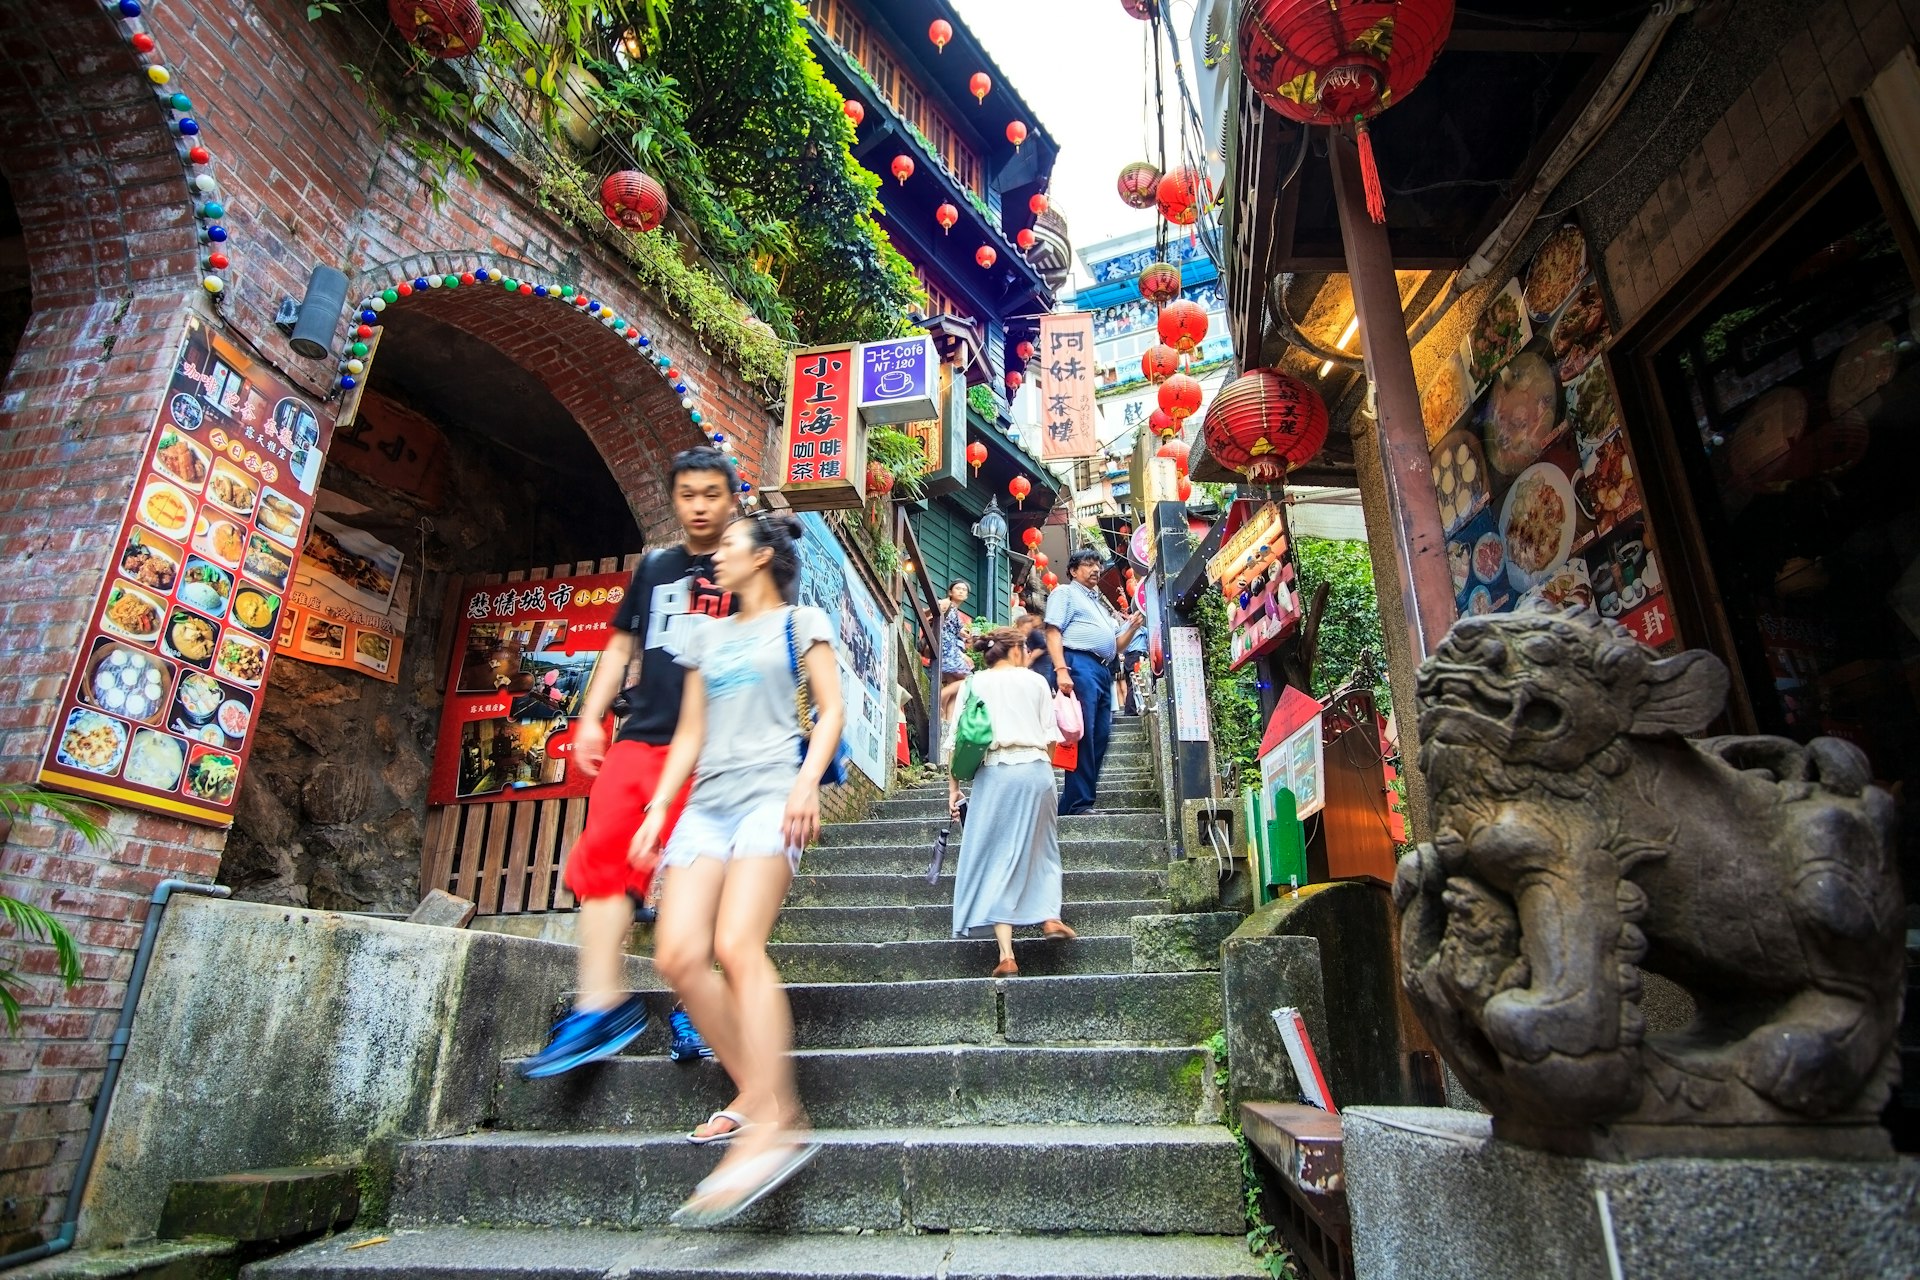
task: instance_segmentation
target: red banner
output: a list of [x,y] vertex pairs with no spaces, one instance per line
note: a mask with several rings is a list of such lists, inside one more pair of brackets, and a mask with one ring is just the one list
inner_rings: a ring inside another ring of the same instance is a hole
[[790,505],[802,511],[860,507],[865,501],[865,437],[854,409],[853,382],[857,349],[852,343],[794,351],[790,363],[778,488]]
[[313,497],[333,426],[331,420],[265,365],[190,316],[165,403],[156,420],[39,774],[48,786],[215,826],[228,826],[266,683],[290,577],[310,521]]
[[572,767],[572,727],[632,576],[622,572],[474,587],[462,601],[428,797],[431,804],[562,798],[587,795],[592,782]]

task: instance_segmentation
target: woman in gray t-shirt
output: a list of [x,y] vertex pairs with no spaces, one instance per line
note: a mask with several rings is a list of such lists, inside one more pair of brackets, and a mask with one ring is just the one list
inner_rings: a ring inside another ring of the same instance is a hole
[[[821,610],[788,606],[797,588],[799,525],[793,518],[763,514],[734,521],[714,556],[715,578],[737,603],[735,616],[705,621],[678,641],[677,661],[688,670],[679,723],[655,795],[672,796],[691,774],[696,779],[688,802],[662,852],[666,807],[653,808],[632,842],[636,865],[658,858],[666,870],[655,936],[655,962],[741,1091],[729,1111],[742,1119],[720,1164],[673,1217],[681,1225],[714,1226],[729,1220],[791,1178],[815,1153],[792,1077],[792,1012],[766,945],[804,848],[820,831],[819,785],[842,733],[844,711],[828,621]],[[797,660],[817,717],[810,733],[799,722],[793,664]]]

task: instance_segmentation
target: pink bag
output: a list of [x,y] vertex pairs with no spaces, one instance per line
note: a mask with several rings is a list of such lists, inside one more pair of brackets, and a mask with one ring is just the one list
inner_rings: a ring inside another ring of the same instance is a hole
[[1057,723],[1065,744],[1076,744],[1084,735],[1084,723],[1081,708],[1076,697],[1068,694],[1056,693],[1054,701]]

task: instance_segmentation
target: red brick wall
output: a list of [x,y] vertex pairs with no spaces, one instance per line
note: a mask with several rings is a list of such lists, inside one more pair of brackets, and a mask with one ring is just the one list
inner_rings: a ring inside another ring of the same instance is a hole
[[[11,142],[0,153],[25,229],[37,308],[0,398],[0,648],[14,695],[0,711],[0,780],[32,777],[161,397],[187,309],[205,310],[197,232],[177,140],[110,11],[95,0],[45,0],[0,9],[0,119]],[[233,263],[221,307],[229,327],[317,394],[333,385],[333,363],[296,358],[270,320],[282,296],[299,297],[316,261],[341,266],[358,294],[394,278],[499,263],[518,275],[583,285],[651,333],[694,387],[709,428],[728,433],[750,478],[757,479],[771,424],[761,399],[638,288],[620,260],[537,208],[531,176],[490,155],[479,183],[457,181],[444,209],[431,208],[414,159],[381,129],[323,24],[309,24],[299,3],[173,0],[150,18],[176,89],[192,97],[228,213]],[[205,881],[217,874],[224,833],[149,816],[114,814],[107,847],[97,850],[39,824],[0,825],[0,890],[56,911],[82,944],[87,983],[69,992],[58,987],[49,950],[7,941],[31,977],[20,1036],[0,1039],[0,1252],[36,1239],[60,1218],[152,885],[170,874]],[[665,456],[703,438],[646,358],[572,307],[475,287],[404,301],[473,332],[543,378],[597,443],[651,539],[671,528],[663,484]]]

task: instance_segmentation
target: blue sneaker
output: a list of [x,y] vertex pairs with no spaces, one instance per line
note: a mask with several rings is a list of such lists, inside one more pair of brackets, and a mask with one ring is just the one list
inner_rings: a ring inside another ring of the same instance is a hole
[[548,1045],[522,1065],[520,1074],[529,1079],[547,1078],[617,1054],[646,1030],[650,1016],[641,997],[633,994],[615,1009],[600,1011],[574,1011],[556,1023]]
[[689,1062],[713,1058],[713,1052],[697,1031],[688,1013],[677,1003],[670,1014],[670,1024],[673,1034],[670,1056],[673,1062]]

